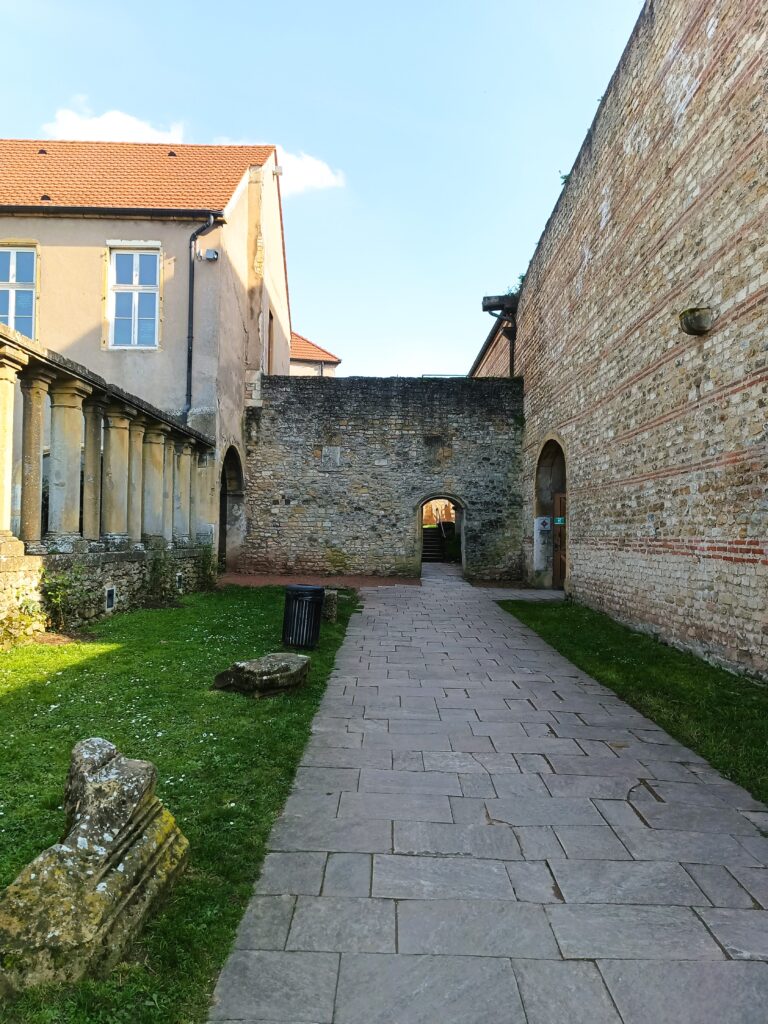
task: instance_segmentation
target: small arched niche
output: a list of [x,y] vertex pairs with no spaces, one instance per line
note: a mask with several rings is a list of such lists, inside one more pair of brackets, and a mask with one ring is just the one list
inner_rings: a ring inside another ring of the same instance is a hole
[[550,439],[543,445],[537,464],[535,483],[534,520],[534,581],[538,586],[560,589],[564,587],[567,570],[567,503],[565,454],[558,440]]

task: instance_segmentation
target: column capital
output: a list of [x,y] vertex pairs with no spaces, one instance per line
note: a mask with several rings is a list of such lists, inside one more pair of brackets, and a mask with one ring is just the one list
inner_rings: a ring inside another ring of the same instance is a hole
[[14,381],[19,373],[29,363],[29,357],[26,352],[14,346],[4,343],[0,343],[0,379],[5,380]]
[[164,443],[167,435],[170,433],[170,426],[156,421],[147,421],[145,431],[145,441],[152,443]]
[[50,387],[51,405],[81,409],[84,401],[93,391],[92,386],[75,378],[58,378]]
[[[106,406],[106,415],[110,421],[110,425],[114,424],[118,429],[122,426],[126,428],[136,415],[136,411],[132,407],[120,402],[112,402]],[[125,424],[119,424],[119,420],[124,420]]]
[[41,391],[44,393],[48,392],[50,386],[56,379],[56,375],[54,371],[46,367],[43,367],[36,364],[32,364],[23,371],[20,377],[20,385],[22,392],[27,393],[36,390]]
[[142,440],[146,433],[149,428],[147,420],[143,417],[139,415],[132,419],[129,424],[129,433],[132,438],[137,437]]
[[97,412],[101,414],[105,414],[108,407],[108,401],[105,395],[98,393],[93,393],[84,401],[83,405],[84,413]]

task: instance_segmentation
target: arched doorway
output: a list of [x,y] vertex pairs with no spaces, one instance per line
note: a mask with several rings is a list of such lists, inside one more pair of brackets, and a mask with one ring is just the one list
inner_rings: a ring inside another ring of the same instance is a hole
[[428,495],[419,504],[417,524],[421,542],[421,562],[442,562],[464,565],[464,533],[465,513],[463,505],[453,495]]
[[244,483],[241,460],[237,451],[232,445],[227,451],[222,464],[219,507],[218,559],[219,569],[224,570],[237,571],[239,558],[245,535],[244,497]]
[[534,582],[540,586],[560,589],[564,587],[567,571],[567,524],[566,471],[565,456],[561,446],[555,439],[550,439],[543,446],[537,464],[535,486],[534,555]]

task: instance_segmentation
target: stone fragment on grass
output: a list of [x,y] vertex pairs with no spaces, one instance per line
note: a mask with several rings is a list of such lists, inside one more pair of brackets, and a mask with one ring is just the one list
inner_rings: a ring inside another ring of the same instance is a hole
[[338,611],[338,591],[333,589],[325,589],[322,610],[322,619],[329,622],[336,622]]
[[74,748],[65,792],[66,836],[31,862],[0,897],[0,998],[43,983],[71,983],[87,975],[103,976],[119,961],[147,917],[185,866],[189,845],[172,816],[155,795],[157,771],[152,763],[125,758],[112,743],[98,737],[79,742]]
[[269,654],[261,658],[235,663],[228,669],[218,674],[213,682],[213,688],[218,689],[231,690],[256,698],[274,695],[295,689],[305,682],[309,672],[310,658],[304,655],[288,653]]

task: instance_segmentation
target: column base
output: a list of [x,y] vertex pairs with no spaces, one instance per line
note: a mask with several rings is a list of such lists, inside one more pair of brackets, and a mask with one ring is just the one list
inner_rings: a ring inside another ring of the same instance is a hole
[[145,550],[149,550],[153,551],[160,550],[164,550],[168,547],[168,543],[162,535],[150,535],[146,534],[142,536],[142,544]]
[[9,557],[19,557],[25,554],[25,544],[9,531],[0,531],[0,556]]
[[103,534],[102,540],[108,551],[125,551],[129,549],[131,544],[127,534]]
[[173,540],[173,545],[179,548],[190,547],[192,543],[190,536],[186,535],[181,536],[177,535],[174,535]]
[[54,534],[48,533],[44,538],[44,544],[48,553],[63,553],[67,554],[76,553],[85,553],[88,549],[88,542],[79,534]]
[[47,554],[48,548],[42,540],[37,540],[35,541],[25,541],[24,544],[26,555],[42,555]]

